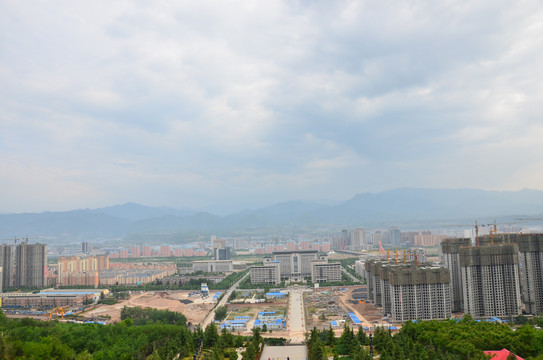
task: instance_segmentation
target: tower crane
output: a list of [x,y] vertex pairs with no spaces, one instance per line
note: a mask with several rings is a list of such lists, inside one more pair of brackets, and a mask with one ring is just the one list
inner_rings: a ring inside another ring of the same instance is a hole
[[[494,236],[498,231],[497,228],[497,224],[495,220],[492,224],[479,224],[477,220],[476,221],[475,219],[474,224],[457,225],[444,225],[444,227],[473,227],[475,228],[476,238],[476,246],[478,247],[480,246],[479,241],[479,228],[482,227],[491,227],[490,232],[491,244],[493,244]],[[519,222],[517,221],[518,222],[515,222],[499,223],[503,225],[510,224],[516,224]],[[522,219],[514,219],[516,220],[524,220]],[[539,220],[543,220],[543,219],[539,219]]]
[[451,225],[444,225],[444,227],[472,227],[474,226],[476,235],[476,246],[479,247],[479,227],[483,227],[486,225],[482,224],[479,224],[477,220],[475,220],[474,223],[474,225],[473,224],[469,224]]

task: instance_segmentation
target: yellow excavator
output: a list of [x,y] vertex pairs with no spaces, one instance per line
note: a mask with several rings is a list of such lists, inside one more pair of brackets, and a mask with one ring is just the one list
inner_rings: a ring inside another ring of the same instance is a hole
[[63,307],[57,307],[53,309],[48,313],[51,321],[52,319],[52,318],[54,314],[61,317],[63,320],[66,309]]

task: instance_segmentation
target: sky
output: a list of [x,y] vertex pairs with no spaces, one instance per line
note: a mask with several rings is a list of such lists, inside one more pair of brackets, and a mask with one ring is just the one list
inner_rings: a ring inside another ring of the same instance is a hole
[[0,1],[0,213],[93,208],[129,202],[224,212],[267,205],[287,200],[348,199],[356,194],[404,187],[469,188],[496,190],[543,189],[543,4],[539,1],[227,1]]

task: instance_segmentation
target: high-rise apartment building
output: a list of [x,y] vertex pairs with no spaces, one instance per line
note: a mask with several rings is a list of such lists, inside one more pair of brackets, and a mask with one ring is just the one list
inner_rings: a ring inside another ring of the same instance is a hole
[[47,245],[38,243],[34,244],[28,244],[28,242],[24,242],[16,246],[16,266],[15,287],[45,287],[47,275]]
[[352,246],[354,250],[366,250],[368,249],[366,245],[366,233],[364,229],[360,228],[359,228],[352,231],[351,232],[351,240]]
[[3,288],[9,288],[15,286],[15,249],[14,245],[0,244],[0,265],[2,268],[2,282]]
[[415,261],[411,260],[404,263],[392,260],[377,258],[365,260],[365,273],[368,286],[368,298],[372,300],[375,306],[382,307],[382,314],[389,317],[394,322],[401,322],[418,319],[445,319],[451,317],[450,282],[450,277],[448,269],[439,267],[433,267],[425,265],[418,267]]
[[391,246],[394,248],[399,248],[401,245],[401,233],[399,229],[400,228],[394,227],[389,228],[390,238]]
[[92,244],[91,244],[87,242],[82,242],[81,247],[81,249],[82,253],[87,254],[91,252],[92,250]]
[[213,251],[213,256],[214,260],[230,260],[231,256],[230,255],[230,247],[226,247],[222,249],[218,248],[214,248]]
[[224,239],[213,239],[212,237],[212,252],[214,260],[230,260],[230,247],[226,247],[226,240]]
[[141,251],[139,246],[133,246],[131,249],[131,256],[132,258],[136,258],[141,256]]
[[151,246],[147,245],[143,245],[145,246],[142,246],[142,257],[151,257],[152,255],[152,251]]
[[520,234],[517,239],[520,260],[521,290],[526,312],[535,315],[539,315],[543,310],[543,234]]
[[343,229],[341,235],[341,245],[340,249],[343,250],[347,249],[351,249],[351,236],[349,231],[345,229]]
[[459,253],[460,247],[467,247],[471,246],[471,239],[467,238],[452,238],[450,239],[446,239],[441,242],[441,247],[444,259],[445,267],[449,269],[450,273],[451,295],[451,304],[453,313],[463,310],[463,287],[462,276]]
[[391,302],[391,318],[393,322],[404,322],[408,320],[416,320],[447,319],[451,317],[450,282],[450,275],[447,269],[439,267],[421,267],[416,269],[396,268],[391,268],[388,277]]
[[368,298],[372,300],[374,305],[379,307],[383,306],[382,298],[382,294],[381,275],[380,268],[390,262],[386,259],[378,258],[376,259],[370,259],[365,262],[366,274],[366,279],[368,286]]
[[171,249],[169,245],[164,244],[160,246],[160,251],[159,256],[162,257],[170,257],[171,255]]
[[517,244],[504,244],[479,247],[460,247],[459,255],[463,284],[464,311],[476,317],[516,316],[521,313],[521,299],[519,279],[519,271],[518,248]]

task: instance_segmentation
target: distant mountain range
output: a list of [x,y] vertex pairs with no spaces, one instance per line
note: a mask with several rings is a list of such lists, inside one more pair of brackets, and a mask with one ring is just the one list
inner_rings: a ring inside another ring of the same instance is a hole
[[210,213],[164,207],[152,207],[131,203],[97,209],[76,210],[64,212],[29,213],[0,215],[0,237],[4,240],[11,238],[28,236],[32,238],[59,239],[78,241],[82,240],[122,238],[152,238],[177,237],[181,239],[189,235],[218,233],[224,235],[256,231],[315,229],[338,229],[342,228],[399,226],[403,229],[426,228],[463,221],[471,223],[475,219],[491,219],[510,220],[516,217],[540,217],[543,213],[543,191],[525,189],[520,191],[488,191],[468,189],[410,189],[406,188],[386,191],[375,194],[368,193],[358,194],[349,200],[333,205],[318,202],[300,201],[290,201],[258,209],[244,211],[221,217]]

